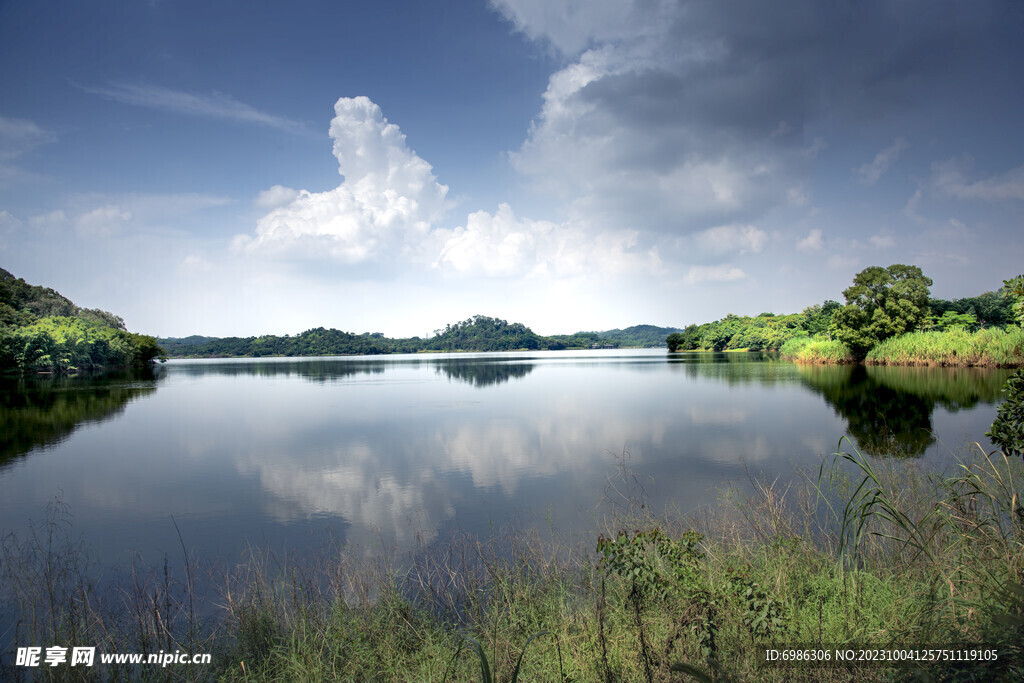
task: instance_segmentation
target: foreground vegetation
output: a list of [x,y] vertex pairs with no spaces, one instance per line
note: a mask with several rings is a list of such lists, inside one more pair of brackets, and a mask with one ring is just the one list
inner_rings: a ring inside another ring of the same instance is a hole
[[[750,496],[728,491],[717,513],[650,517],[626,467],[608,498],[618,504],[595,543],[499,533],[487,540],[456,536],[406,557],[363,559],[341,547],[309,563],[290,564],[270,554],[255,554],[236,568],[202,568],[185,552],[184,569],[133,570],[103,592],[89,579],[87,553],[75,543],[59,512],[31,538],[4,540],[3,583],[17,613],[16,644],[68,645],[95,644],[98,652],[156,651],[213,652],[212,666],[40,668],[32,672],[45,679],[240,680],[514,680],[516,671],[530,680],[682,680],[687,674],[702,680],[879,680],[910,675],[967,680],[1016,679],[1024,675],[1024,510],[1021,503],[1022,462],[977,452],[943,475],[924,473],[915,462],[871,459],[852,451],[823,461],[822,467],[786,489],[759,481]],[[870,662],[818,665],[765,662],[765,649],[791,647],[828,651],[869,648],[964,647],[976,645],[999,652],[997,660],[894,663]],[[5,652],[0,677],[13,681],[26,673]]]
[[52,289],[31,285],[0,268],[0,372],[34,371],[53,372],[71,372],[81,370],[138,368],[146,365],[163,353],[153,337],[126,331],[123,319],[99,309],[82,309]]

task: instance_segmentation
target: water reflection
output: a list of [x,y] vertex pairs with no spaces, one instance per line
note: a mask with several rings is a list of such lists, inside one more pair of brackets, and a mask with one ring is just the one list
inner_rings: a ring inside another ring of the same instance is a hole
[[877,456],[920,457],[935,441],[932,417],[935,407],[940,406],[951,412],[972,408],[981,402],[994,403],[1000,399],[1002,385],[1008,372],[1004,370],[975,368],[918,368],[914,367],[797,365],[803,382],[822,396],[847,421],[849,433],[863,452]]
[[319,359],[264,359],[220,360],[174,364],[174,372],[194,377],[212,374],[227,376],[297,377],[316,382],[330,382],[354,378],[361,375],[381,375],[392,368],[414,369],[433,366],[438,374],[479,387],[489,386],[524,377],[532,371],[534,366],[530,359],[506,356],[489,358],[475,356],[452,358],[446,356],[414,357],[379,357],[352,359],[327,358]]
[[[955,427],[978,437],[992,418],[977,406],[998,400],[1005,371],[797,366],[769,354],[676,354],[643,351],[614,353],[458,354],[372,358],[223,360],[168,363],[157,380],[66,380],[3,387],[4,453],[23,453],[48,443],[56,447],[0,472],[0,520],[30,519],[61,488],[79,523],[113,555],[146,545],[161,552],[180,545],[172,514],[191,548],[204,557],[230,557],[243,538],[269,547],[295,546],[328,528],[342,541],[371,550],[383,543],[402,550],[443,538],[453,528],[486,535],[492,523],[541,516],[564,531],[590,529],[621,454],[629,453],[629,468],[645,486],[651,509],[692,509],[716,502],[719,488],[729,482],[792,477],[795,466],[816,467],[847,430],[870,453],[924,454],[957,410],[975,421]],[[98,424],[65,438],[80,424]]]
[[130,402],[154,392],[157,380],[152,372],[133,375],[98,375],[86,377],[58,377],[36,376],[0,379],[0,469],[34,449],[59,443],[84,424],[102,422],[122,413]]

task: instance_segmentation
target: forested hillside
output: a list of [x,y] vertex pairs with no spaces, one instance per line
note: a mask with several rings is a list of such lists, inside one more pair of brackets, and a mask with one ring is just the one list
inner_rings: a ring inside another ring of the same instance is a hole
[[679,329],[643,325],[601,332],[579,332],[572,335],[540,336],[521,323],[510,323],[505,320],[478,315],[463,321],[448,325],[429,338],[389,338],[380,333],[355,334],[334,329],[315,328],[296,335],[222,338],[195,336],[157,340],[168,355],[174,357],[248,357],[382,354],[433,351],[479,351],[590,349],[593,345],[619,347],[651,347],[664,346],[665,335]]
[[144,366],[162,353],[154,337],[128,332],[121,317],[102,310],[81,308],[53,289],[31,285],[0,267],[0,372],[31,371],[64,372],[105,368],[122,368]]

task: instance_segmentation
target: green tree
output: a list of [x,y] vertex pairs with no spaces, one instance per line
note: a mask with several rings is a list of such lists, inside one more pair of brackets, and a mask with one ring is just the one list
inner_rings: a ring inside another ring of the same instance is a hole
[[[1020,370],[1008,379],[1004,388],[1006,399],[998,408],[997,416],[986,435],[995,443],[999,445],[1007,455],[1024,455],[1024,370]],[[1013,299],[1012,309],[1018,324],[1024,325],[1024,275],[1020,275],[1012,279],[1004,281],[1003,291]]]
[[833,313],[832,324],[837,338],[848,346],[856,358],[862,359],[870,349],[882,341],[920,328],[929,315],[928,305],[932,280],[924,275],[919,267],[900,264],[895,264],[885,268],[874,266],[865,269],[856,275],[852,286],[843,291],[847,305]]
[[843,307],[837,301],[831,300],[826,300],[823,304],[806,307],[802,312],[804,329],[812,336],[819,334],[828,334],[833,318],[834,313]]

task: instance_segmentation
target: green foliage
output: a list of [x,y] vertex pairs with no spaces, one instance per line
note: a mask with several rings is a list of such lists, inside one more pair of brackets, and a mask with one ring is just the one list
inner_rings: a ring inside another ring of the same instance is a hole
[[1011,309],[1018,324],[1024,326],[1024,275],[1018,275],[1017,277],[1004,281],[1003,293],[1012,301]]
[[[1024,371],[1020,371],[1008,379],[1004,389],[1006,398],[997,411],[997,416],[986,434],[1008,454],[1015,454],[1024,457]],[[1012,309],[1018,323],[1024,328],[1024,274],[1004,282],[1004,291],[1013,302]],[[1024,355],[1024,342],[1018,342],[1016,350],[1019,355]]]
[[671,334],[666,338],[669,353],[674,353],[680,351],[691,351],[699,348],[700,340],[699,326],[691,324],[682,331]]
[[806,320],[802,314],[777,315],[770,313],[763,313],[757,317],[741,316],[730,314],[720,320],[698,325],[690,325],[681,332],[670,335],[666,340],[670,352],[698,350],[723,351],[744,349],[753,351],[779,349],[788,339],[806,333],[804,326]]
[[3,357],[19,368],[34,371],[61,372],[110,368],[141,367],[162,353],[154,338],[127,332],[90,319],[75,317],[44,317],[29,325],[14,329],[8,328],[0,339]]
[[807,332],[811,336],[822,334],[827,335],[831,326],[834,313],[842,307],[837,301],[831,300],[826,300],[823,304],[807,307],[802,312],[804,319],[803,327]]
[[997,416],[986,435],[1008,455],[1024,456],[1024,370],[1017,372],[1007,380],[1005,387],[1006,398],[997,410]]
[[847,305],[833,314],[833,325],[837,338],[844,342],[857,359],[861,359],[876,345],[883,340],[918,329],[926,320],[928,315],[929,289],[933,280],[924,276],[920,267],[895,264],[887,268],[873,266],[865,269],[856,275],[852,286],[843,291]]
[[788,340],[780,350],[780,354],[784,359],[806,364],[842,364],[854,362],[854,358],[848,347],[841,341],[822,338],[812,338],[805,336],[799,336]]
[[[495,677],[482,644],[478,640],[464,635],[461,642],[468,643],[477,656],[480,666],[481,682],[486,683],[493,683],[499,679]],[[512,672],[510,683],[517,683],[521,668],[523,659],[531,643],[536,639],[545,635],[552,635],[551,631],[543,630],[531,635],[524,644],[523,648]],[[457,658],[462,646],[460,642],[460,649],[456,653]],[[556,638],[556,647],[560,649]],[[562,659],[559,652],[559,659]]]
[[52,289],[30,285],[0,268],[0,371],[20,370],[58,372],[112,368],[141,367],[164,354],[153,337],[127,332],[122,318],[98,309],[82,309]]
[[950,310],[945,310],[940,316],[936,316],[933,308],[933,314],[929,316],[921,328],[928,330],[943,331],[958,327],[973,331],[978,329],[979,326],[977,316],[972,312],[964,313],[960,313]]
[[1015,326],[1004,329],[993,327],[970,332],[964,327],[953,327],[945,331],[918,331],[887,339],[870,350],[866,355],[865,362],[873,364],[1006,367],[1020,366],[1024,361],[1024,329]]
[[531,350],[546,348],[547,344],[544,338],[537,335],[529,328],[520,323],[509,323],[504,320],[478,315],[453,325],[447,325],[441,333],[424,342],[423,348],[427,350],[448,351],[507,351],[524,349]]
[[1003,290],[996,292],[987,292],[974,297],[968,297],[952,300],[932,299],[929,303],[929,307],[934,315],[941,316],[948,312],[963,315],[971,315],[976,317],[978,327],[1003,327],[1013,323],[1014,317],[1011,306],[1012,298]]
[[644,635],[643,609],[651,603],[661,603],[671,610],[680,610],[685,616],[677,624],[677,629],[669,636],[664,650],[671,651],[674,642],[688,632],[693,638],[703,658],[714,668],[720,653],[719,639],[723,634],[722,609],[733,610],[753,643],[757,639],[768,640],[786,630],[789,619],[782,603],[753,578],[750,566],[725,568],[725,581],[715,582],[709,574],[705,554],[699,547],[706,539],[691,529],[678,538],[669,537],[658,525],[645,530],[621,531],[613,538],[600,535],[597,542],[598,568],[607,574],[622,577],[630,589],[626,600],[631,603],[640,639],[645,668],[650,671],[650,647]]

